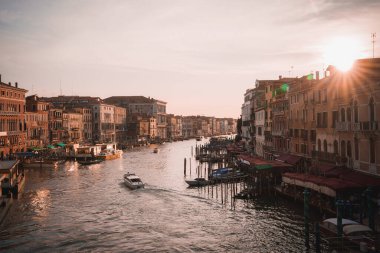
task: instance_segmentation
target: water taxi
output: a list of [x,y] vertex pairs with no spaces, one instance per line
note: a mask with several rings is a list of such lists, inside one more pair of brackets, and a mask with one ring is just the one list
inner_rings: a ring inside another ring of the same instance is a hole
[[124,181],[125,185],[131,189],[133,189],[144,188],[144,184],[138,176],[133,173],[129,173],[129,172],[124,175]]

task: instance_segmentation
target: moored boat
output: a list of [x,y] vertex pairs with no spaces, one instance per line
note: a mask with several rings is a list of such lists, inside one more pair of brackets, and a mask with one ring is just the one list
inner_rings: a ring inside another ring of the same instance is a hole
[[58,162],[57,161],[45,160],[26,160],[21,164],[26,168],[56,168],[58,164]]
[[103,162],[103,160],[99,159],[93,159],[91,160],[78,160],[77,162],[82,165],[88,165],[97,164]]
[[125,185],[131,189],[133,189],[144,188],[144,184],[141,180],[136,174],[127,172],[129,173],[124,174],[124,181]]
[[154,148],[153,153],[159,153],[159,149],[158,148]]
[[98,159],[105,160],[111,160],[120,158],[123,152],[121,151],[123,150],[104,150],[96,156]]
[[194,178],[196,179],[189,180],[185,180],[185,181],[189,186],[190,187],[196,187],[205,186],[211,183],[211,181],[207,180],[204,178]]

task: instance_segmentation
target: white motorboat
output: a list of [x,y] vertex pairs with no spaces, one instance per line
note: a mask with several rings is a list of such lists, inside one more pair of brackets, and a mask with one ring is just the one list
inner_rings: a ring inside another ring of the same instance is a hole
[[144,184],[138,176],[133,173],[129,173],[129,172],[124,175],[124,181],[125,185],[131,189],[143,188],[144,186]]

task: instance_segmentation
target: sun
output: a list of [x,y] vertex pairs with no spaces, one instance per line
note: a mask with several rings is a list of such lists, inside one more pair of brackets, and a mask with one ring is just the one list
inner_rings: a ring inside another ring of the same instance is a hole
[[353,64],[356,59],[360,58],[360,47],[358,43],[355,39],[349,38],[337,38],[329,42],[324,48],[324,59],[326,64],[335,66],[338,70],[342,71],[346,71],[350,70]]

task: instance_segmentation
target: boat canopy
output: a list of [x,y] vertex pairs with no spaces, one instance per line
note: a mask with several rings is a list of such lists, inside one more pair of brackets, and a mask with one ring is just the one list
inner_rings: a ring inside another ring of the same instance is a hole
[[355,224],[353,225],[348,225],[344,227],[343,226],[343,230],[344,234],[349,235],[353,233],[361,232],[365,233],[366,232],[372,232],[372,229],[367,226],[360,224]]
[[[357,222],[352,220],[346,219],[342,219],[342,224],[343,226],[347,225],[360,224]],[[323,221],[325,223],[330,223],[335,225],[336,227],[337,225],[337,218],[330,218]]]

